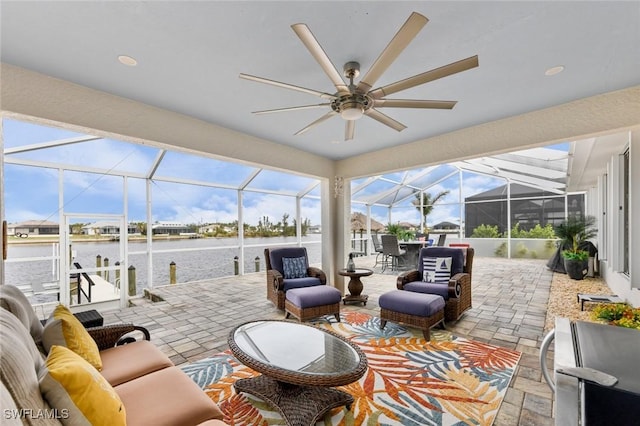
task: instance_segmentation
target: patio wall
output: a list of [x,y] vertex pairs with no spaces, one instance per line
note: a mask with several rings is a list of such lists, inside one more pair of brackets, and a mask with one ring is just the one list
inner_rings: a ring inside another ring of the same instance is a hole
[[[601,261],[600,268],[602,275],[613,292],[636,307],[640,306],[640,221],[638,217],[640,213],[640,129],[628,133],[629,170],[628,220],[628,229],[625,229],[621,206],[625,201],[622,192],[622,178],[620,174],[619,162],[624,151],[610,157],[607,162],[607,166],[588,194],[591,202],[587,204],[587,214],[595,216],[598,220],[598,246],[603,248],[598,255]],[[629,270],[625,271],[620,258],[624,255],[623,236],[628,231],[628,248]]]

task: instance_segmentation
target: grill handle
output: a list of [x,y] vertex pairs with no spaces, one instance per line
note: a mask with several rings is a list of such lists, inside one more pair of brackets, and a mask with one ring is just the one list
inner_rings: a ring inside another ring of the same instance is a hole
[[618,383],[617,377],[608,374],[601,371],[585,367],[558,367],[556,371],[559,373],[574,377],[582,380],[598,384],[598,385],[606,387],[611,387]]
[[551,390],[555,393],[555,383],[552,378],[547,367],[547,354],[549,347],[553,341],[555,337],[555,327],[545,336],[541,345],[539,356],[539,360],[542,372],[544,378]]

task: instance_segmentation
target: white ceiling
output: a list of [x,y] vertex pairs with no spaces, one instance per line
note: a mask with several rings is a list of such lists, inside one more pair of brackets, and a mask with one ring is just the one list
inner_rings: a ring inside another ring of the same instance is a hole
[[[119,2],[18,2],[1,0],[1,61],[216,124],[241,132],[332,159],[342,159],[390,147],[640,84],[640,1],[611,2],[426,2],[267,1]],[[365,72],[414,10],[431,20],[376,83],[380,86],[478,54],[479,67],[394,94],[391,98],[458,100],[454,110],[405,109],[387,108],[382,111],[408,127],[399,133],[365,116],[356,123],[355,140],[343,142],[344,122],[336,116],[299,137],[293,134],[325,113],[319,109],[255,116],[252,111],[324,102],[315,96],[240,79],[237,75],[245,73],[331,93],[336,89],[289,26],[296,23],[306,23],[338,70],[348,61],[359,61]],[[137,67],[126,67],[116,60],[122,53],[137,58]],[[559,65],[566,67],[562,73],[548,78],[544,70]]]

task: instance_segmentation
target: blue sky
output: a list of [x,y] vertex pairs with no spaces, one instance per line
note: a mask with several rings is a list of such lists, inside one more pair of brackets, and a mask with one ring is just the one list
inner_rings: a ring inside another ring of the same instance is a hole
[[[231,222],[237,219],[237,190],[176,183],[154,180],[152,186],[153,220],[189,223]],[[114,170],[144,175],[148,172],[159,152],[158,148],[108,139],[90,141],[8,155],[7,162],[12,158],[51,163],[61,163],[107,170]],[[10,223],[32,220],[48,220],[58,223],[58,171],[54,169],[16,165],[5,162],[5,216]],[[68,213],[123,214],[123,178],[86,172],[64,171],[64,211]],[[249,177],[256,169],[252,167],[178,152],[168,151],[154,176],[202,181],[235,188]],[[14,148],[86,135],[58,128],[44,126],[4,118],[3,123],[4,151]],[[273,222],[279,222],[285,213],[289,214],[291,224],[295,215],[295,197],[248,192],[243,193],[244,219],[246,223],[255,224],[265,215]],[[459,200],[459,180],[457,174],[429,188],[431,195],[446,190],[450,191],[428,218],[429,226],[444,221],[457,223],[460,211]],[[250,188],[297,193],[317,181],[305,177],[264,170],[252,181]],[[128,217],[130,221],[146,221],[145,179],[129,178],[128,183]],[[505,180],[464,172],[463,198],[503,185]],[[319,187],[309,193],[314,197],[304,197],[301,203],[302,217],[310,219],[312,224],[320,224]],[[392,210],[391,221],[419,224],[420,215],[409,199]],[[372,217],[385,225],[389,222],[387,208],[373,206]],[[453,170],[450,166],[444,165],[436,168],[431,175],[434,182]],[[366,192],[374,193],[388,189],[391,185],[383,181],[378,181],[366,188]],[[367,212],[363,205],[353,204],[353,211]],[[400,180],[403,172],[385,175]],[[553,148],[567,151],[568,144],[560,144]],[[361,179],[354,182],[354,186],[360,183]]]
[[[154,181],[152,187],[153,220],[189,223],[230,222],[237,219],[237,191],[233,189],[216,188],[159,181]],[[107,139],[91,141],[9,155],[7,159],[12,158],[53,163],[61,163],[107,170],[116,170],[145,175],[160,151],[156,148]],[[10,223],[28,220],[48,220],[58,223],[58,170],[5,163],[5,216]],[[64,211],[68,213],[123,214],[123,178],[84,172],[64,171]],[[167,152],[155,175],[215,183],[235,188],[254,172],[256,168],[178,152]],[[4,150],[40,143],[78,137],[84,135],[61,129],[32,124],[9,119],[3,119]],[[244,221],[255,225],[265,214],[274,222],[280,221],[286,212],[290,215],[289,224],[295,215],[295,197],[269,195],[248,191],[244,193]],[[312,184],[314,179],[264,170],[251,184],[249,188],[296,193]],[[145,184],[143,179],[130,178],[127,182],[129,221],[146,221]],[[314,224],[320,222],[320,211],[318,198],[305,197],[301,203],[302,217],[310,219]],[[309,194],[318,197],[319,188]]]

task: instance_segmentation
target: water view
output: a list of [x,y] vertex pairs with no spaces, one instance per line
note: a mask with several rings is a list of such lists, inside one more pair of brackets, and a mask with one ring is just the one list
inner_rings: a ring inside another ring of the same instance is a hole
[[[201,280],[233,275],[235,271],[234,256],[240,256],[240,250],[236,245],[239,241],[234,238],[202,238],[204,239],[153,240],[153,286],[168,284],[170,263],[175,261],[178,283]],[[57,281],[57,261],[51,257],[57,256],[57,244],[47,243],[37,244],[10,244],[8,251],[8,260],[6,264],[6,282],[21,285],[35,285]],[[103,260],[107,258],[111,267],[118,261],[119,242],[77,242],[72,245],[74,260],[85,268],[95,268],[98,254]],[[269,238],[245,238],[245,249],[244,268],[247,273],[255,271],[255,259],[258,258],[260,270],[264,272],[264,247],[279,245],[296,245],[297,241],[295,237],[271,237]],[[148,285],[146,253],[135,254],[146,250],[146,241],[130,241],[128,246],[129,254],[129,265],[134,266],[136,271],[137,293],[141,294]],[[302,237],[302,243],[307,249],[311,263],[319,263],[321,259],[320,234]],[[18,259],[47,257],[48,259],[22,261]],[[112,275],[110,282],[116,280]]]

